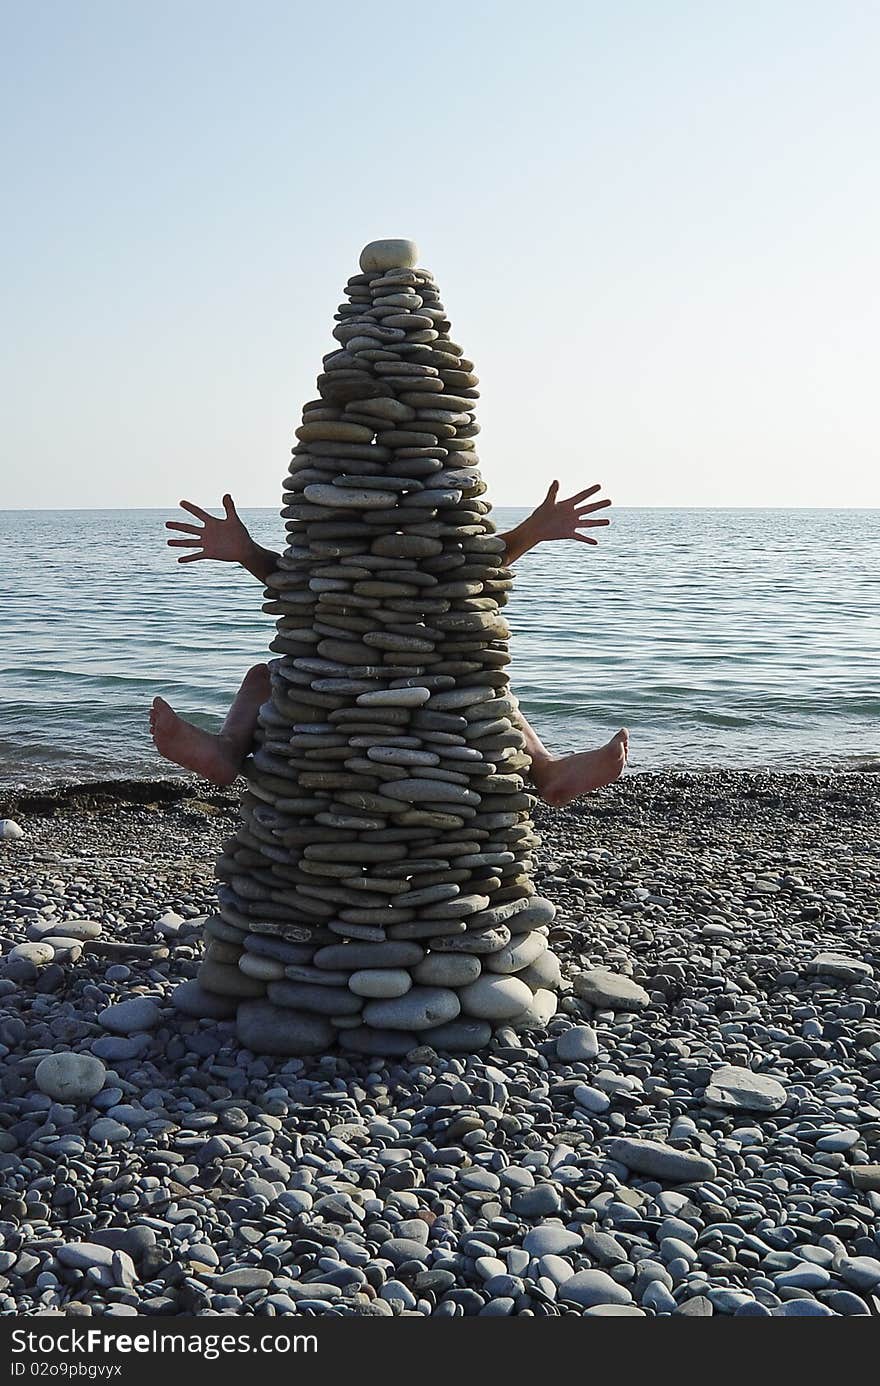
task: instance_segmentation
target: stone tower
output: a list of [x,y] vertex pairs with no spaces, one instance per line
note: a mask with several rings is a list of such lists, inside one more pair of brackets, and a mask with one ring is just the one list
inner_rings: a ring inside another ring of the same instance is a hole
[[508,682],[508,627],[501,613],[511,582],[502,540],[495,534],[475,451],[478,377],[454,341],[436,283],[410,241],[386,240],[367,245],[335,319],[336,350],[325,356],[316,399],[306,404],[283,491],[288,546],[269,584],[265,609],[277,618],[271,701],[261,709],[258,747],[249,762],[240,826],[217,863],[219,915],[205,926],[208,944],[198,983],[220,1013],[236,1011],[240,1042],[257,1053],[312,1054],[339,1047],[368,1054],[399,1055],[423,1043],[448,1052],[481,1049],[497,1026],[542,1027],[555,1011],[559,964],[546,945],[553,907],[536,893],[530,875],[535,838],[523,775],[529,765]]

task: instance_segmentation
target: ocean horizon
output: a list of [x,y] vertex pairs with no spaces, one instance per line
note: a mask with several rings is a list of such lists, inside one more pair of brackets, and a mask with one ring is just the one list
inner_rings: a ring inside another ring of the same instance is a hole
[[[876,508],[614,507],[598,546],[550,543],[521,558],[506,615],[511,627],[511,679],[524,711],[552,751],[594,747],[626,724],[631,732],[631,772],[662,769],[879,767],[880,539]],[[204,562],[180,567],[165,543],[167,508],[97,509],[0,510],[0,604],[0,783],[5,787],[177,773],[152,748],[147,722],[150,701],[159,692],[183,715],[205,727],[216,728],[247,667],[266,657],[274,622],[261,611],[262,586],[232,565]],[[260,543],[281,548],[285,531],[276,506],[240,512]],[[492,517],[502,532],[524,518],[527,508],[497,506]]]

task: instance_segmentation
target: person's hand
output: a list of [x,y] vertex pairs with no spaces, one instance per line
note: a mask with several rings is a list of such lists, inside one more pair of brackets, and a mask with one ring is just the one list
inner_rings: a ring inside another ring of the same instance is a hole
[[533,534],[535,543],[551,540],[572,540],[593,545],[598,543],[597,539],[581,531],[593,528],[607,526],[610,522],[608,518],[592,518],[597,512],[610,506],[612,502],[608,498],[590,502],[590,498],[602,489],[596,484],[564,500],[558,500],[559,482],[554,480],[551,484],[544,500],[526,522]]
[[189,563],[205,559],[239,563],[246,566],[253,547],[253,542],[247,529],[237,514],[231,495],[227,494],[221,499],[225,512],[225,518],[217,518],[189,501],[180,501],[180,507],[202,522],[201,527],[188,523],[168,521],[165,527],[192,537],[182,538],[172,538],[167,541],[170,547],[194,549],[198,551],[179,556],[178,563]]

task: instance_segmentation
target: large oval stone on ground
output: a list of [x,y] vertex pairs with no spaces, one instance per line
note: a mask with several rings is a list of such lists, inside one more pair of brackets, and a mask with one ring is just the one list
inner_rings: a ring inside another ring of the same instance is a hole
[[659,1141],[626,1137],[615,1137],[606,1142],[605,1149],[608,1156],[635,1173],[645,1175],[665,1183],[674,1184],[695,1182],[714,1179],[717,1173],[716,1166],[708,1159],[694,1152],[675,1148]]
[[100,1059],[92,1055],[69,1052],[49,1055],[38,1064],[34,1075],[37,1086],[41,1092],[59,1102],[65,1103],[90,1101],[103,1088],[107,1071]]
[[560,1291],[560,1297],[586,1307],[601,1305],[628,1305],[632,1303],[632,1295],[628,1289],[614,1280],[608,1273],[599,1269],[586,1269],[578,1272],[566,1281]]
[[237,1032],[240,1043],[254,1052],[290,1056],[301,1056],[322,1053],[333,1045],[334,1031],[328,1020],[318,1015],[301,1013],[260,1000],[247,1000],[239,1005],[237,1015]]
[[831,977],[835,977],[848,984],[872,978],[875,973],[872,965],[860,959],[838,952],[829,951],[818,954],[807,963],[806,970],[807,975]]
[[724,1065],[712,1073],[710,1082],[705,1091],[705,1099],[708,1103],[734,1110],[762,1112],[774,1112],[784,1105],[787,1091],[779,1081],[767,1075],[755,1073],[748,1069],[732,1065]]
[[649,1004],[650,998],[645,989],[627,976],[599,968],[588,970],[575,976],[573,983],[575,994],[596,1009],[621,1010],[633,1011],[642,1009]]
[[556,1041],[556,1054],[564,1062],[586,1062],[598,1058],[599,1044],[596,1032],[589,1026],[577,1025],[563,1032]]
[[42,942],[26,942],[13,947],[6,957],[6,974],[10,981],[25,983],[31,983],[36,977],[40,968],[47,966],[54,959],[54,951],[50,944]]
[[40,940],[53,935],[62,934],[66,937],[85,942],[99,937],[102,932],[102,926],[99,922],[82,919],[66,919],[62,921],[54,920],[47,921],[41,920],[32,924],[28,928],[28,938],[34,940]]
[[160,1011],[155,1002],[146,996],[136,996],[105,1008],[99,1014],[97,1019],[102,1028],[120,1035],[128,1035],[136,1032],[153,1030],[160,1021]]

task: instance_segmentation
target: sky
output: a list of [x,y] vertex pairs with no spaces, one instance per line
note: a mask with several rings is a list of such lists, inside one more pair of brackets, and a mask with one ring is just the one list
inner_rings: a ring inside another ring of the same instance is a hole
[[880,10],[874,0],[543,0],[483,0],[449,6],[284,0],[0,0],[0,101],[4,198],[1,508],[174,506],[182,496],[213,507],[226,489],[243,505],[277,506],[294,430],[332,341],[332,317],[364,242],[387,235],[414,238],[439,283],[458,339],[482,378],[480,463],[496,504],[536,504],[554,477],[565,493],[599,481],[616,504],[659,506],[880,506],[880,434],[876,384]]

